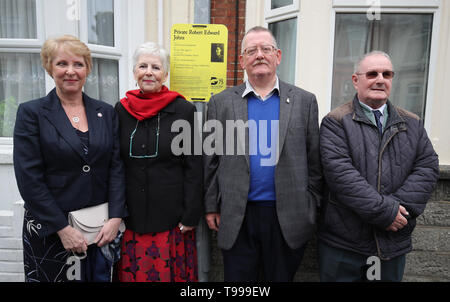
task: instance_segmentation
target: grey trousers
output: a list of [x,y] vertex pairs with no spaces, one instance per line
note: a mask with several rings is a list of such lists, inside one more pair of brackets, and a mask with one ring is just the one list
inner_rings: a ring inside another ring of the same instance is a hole
[[372,257],[333,247],[319,240],[318,245],[318,256],[320,280],[323,282],[361,282],[372,281],[399,282],[402,280],[406,261],[406,255],[402,255],[386,261],[380,260],[376,257]]

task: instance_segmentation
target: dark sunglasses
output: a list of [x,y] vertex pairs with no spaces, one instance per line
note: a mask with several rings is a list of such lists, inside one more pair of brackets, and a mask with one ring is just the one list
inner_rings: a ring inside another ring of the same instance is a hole
[[367,79],[373,79],[377,78],[379,73],[381,73],[384,79],[392,79],[394,76],[394,71],[385,71],[381,72],[375,71],[369,71],[365,73],[355,73],[359,75],[365,74],[363,75],[365,75]]

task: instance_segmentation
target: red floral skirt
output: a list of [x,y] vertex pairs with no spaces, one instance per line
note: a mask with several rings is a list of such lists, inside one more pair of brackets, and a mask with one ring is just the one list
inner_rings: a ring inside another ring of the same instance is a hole
[[121,258],[117,266],[117,277],[120,282],[198,282],[197,254],[195,238],[195,230],[182,234],[177,226],[172,230],[166,232],[142,234],[136,233],[130,230],[126,230],[122,241]]

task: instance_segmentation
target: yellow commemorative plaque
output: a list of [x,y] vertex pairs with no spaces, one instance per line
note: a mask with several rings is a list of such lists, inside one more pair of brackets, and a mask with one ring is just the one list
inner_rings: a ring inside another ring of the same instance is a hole
[[171,53],[170,76],[170,89],[179,92],[189,101],[200,101],[207,102],[212,95],[220,92],[226,88],[227,54],[227,46],[228,30],[224,25],[210,24],[174,24],[171,30]]

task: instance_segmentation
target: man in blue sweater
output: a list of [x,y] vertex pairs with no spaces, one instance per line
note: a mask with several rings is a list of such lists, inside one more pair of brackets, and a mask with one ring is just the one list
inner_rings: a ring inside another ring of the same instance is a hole
[[207,118],[209,125],[213,121],[218,125],[229,125],[230,121],[238,125],[246,125],[244,131],[238,127],[222,127],[223,131],[216,131],[211,134],[216,142],[216,152],[204,156],[206,220],[210,228],[218,232],[218,244],[223,253],[225,281],[258,281],[261,273],[265,281],[292,281],[302,259],[306,244],[313,232],[316,219],[316,207],[320,205],[322,180],[319,152],[318,102],[313,94],[280,80],[275,72],[281,61],[281,52],[272,33],[264,27],[256,27],[249,30],[243,39],[240,63],[249,78],[243,85],[230,88],[211,98],[208,105]]

